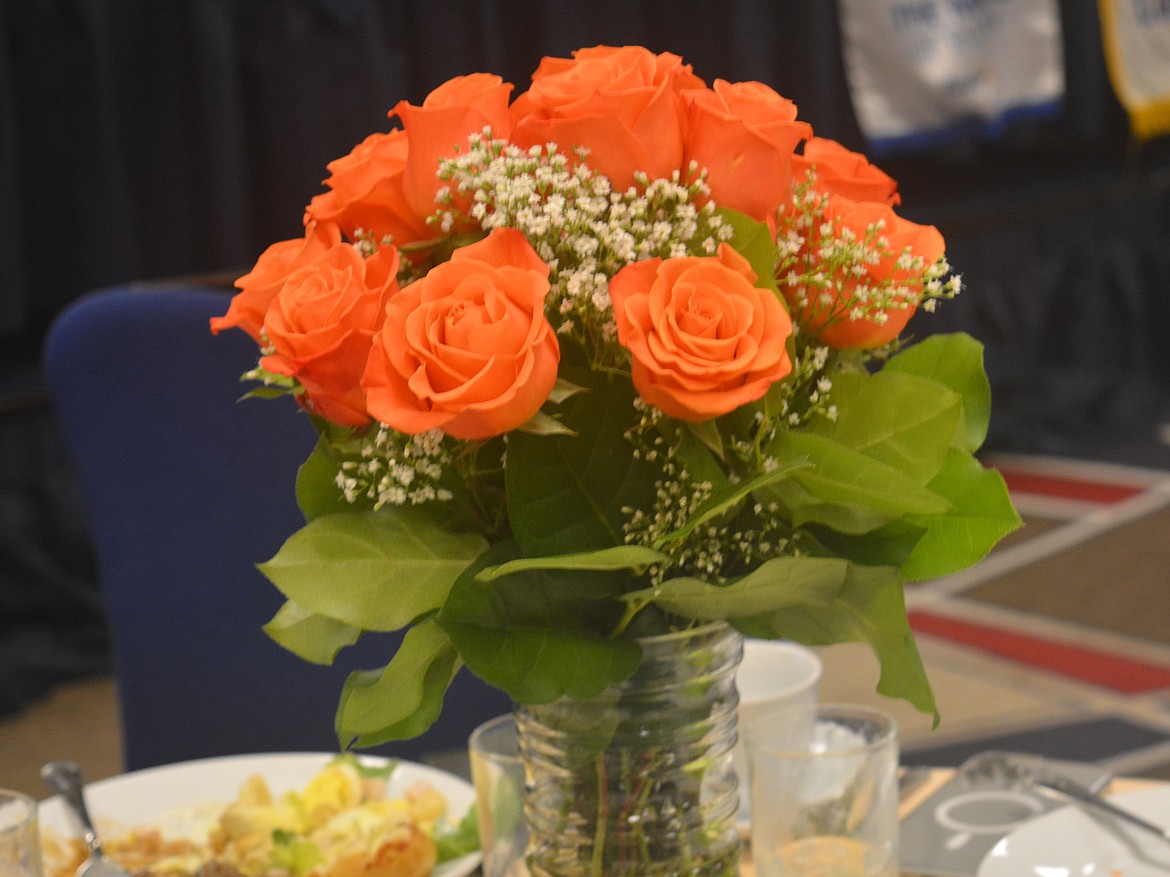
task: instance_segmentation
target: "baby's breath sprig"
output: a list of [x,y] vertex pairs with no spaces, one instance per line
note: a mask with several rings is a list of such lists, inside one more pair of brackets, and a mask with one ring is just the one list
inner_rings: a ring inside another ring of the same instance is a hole
[[[833,319],[871,320],[880,326],[888,320],[890,312],[920,306],[927,311],[933,311],[938,300],[953,298],[960,290],[961,282],[943,256],[931,265],[908,249],[896,253],[890,244],[883,220],[868,225],[861,234],[827,215],[828,196],[815,190],[815,175],[810,171],[805,180],[794,187],[790,230],[777,243],[777,279],[788,291],[789,299],[797,310],[834,311]],[[869,275],[869,267],[894,259],[897,270],[894,275],[873,283]]]
[[454,456],[441,431],[432,430],[412,435],[401,433],[379,423],[361,433],[355,441],[332,444],[332,452],[340,458],[336,483],[349,504],[370,503],[376,508],[453,499],[453,494],[442,484],[446,471],[453,464]]
[[[775,507],[748,500],[745,507],[687,530],[687,526],[713,494],[714,484],[697,476],[687,468],[680,454],[680,430],[687,428],[665,417],[655,409],[641,403],[642,420],[630,434],[637,457],[658,466],[660,475],[655,482],[655,501],[649,509],[625,508],[624,536],[627,543],[654,547],[671,557],[670,562],[657,565],[648,572],[650,583],[656,585],[673,575],[692,575],[712,583],[722,583],[767,559],[788,553],[790,546],[790,531]],[[743,475],[729,474],[731,481]]]

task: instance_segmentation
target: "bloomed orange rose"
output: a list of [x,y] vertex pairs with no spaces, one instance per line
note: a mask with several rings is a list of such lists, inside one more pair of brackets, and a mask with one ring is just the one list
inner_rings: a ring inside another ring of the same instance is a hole
[[801,180],[809,169],[814,169],[816,177],[816,188],[821,191],[846,197],[856,201],[872,201],[894,206],[901,202],[896,181],[874,165],[862,154],[848,149],[836,141],[826,138],[814,137],[805,142],[802,154],[794,157],[793,166],[797,179]]
[[240,291],[232,298],[226,315],[210,319],[211,331],[217,335],[222,329],[239,328],[245,331],[258,343],[262,343],[261,330],[268,307],[290,276],[302,271],[311,270],[341,238],[340,230],[332,223],[309,222],[303,238],[282,241],[271,245],[262,253],[251,271],[236,280],[235,285]]
[[404,126],[409,147],[403,179],[404,194],[413,211],[420,216],[430,216],[441,206],[436,203],[436,194],[447,184],[438,178],[440,160],[467,152],[469,135],[490,127],[494,138],[508,138],[512,124],[508,104],[513,86],[494,74],[477,73],[451,79],[433,90],[418,107],[401,100],[391,111],[390,116],[397,115]]
[[396,246],[427,238],[432,234],[425,222],[426,215],[418,215],[406,199],[403,182],[408,146],[406,133],[399,128],[386,133],[372,134],[345,156],[332,162],[327,167],[332,175],[324,181],[330,190],[313,198],[307,210],[307,218],[336,224],[350,240],[354,240],[357,231],[361,230],[380,242],[389,236]]
[[793,328],[786,309],[773,291],[755,286],[756,276],[747,261],[727,244],[721,244],[717,256],[646,260],[628,265],[616,274],[609,285],[620,343],[631,351],[633,382],[641,398],[674,418],[692,422],[709,420],[762,397],[770,386],[792,371],[786,345]]
[[[883,227],[881,234],[888,243],[887,254],[874,264],[865,265],[863,276],[831,277],[833,285],[820,292],[802,292],[784,287],[795,316],[803,331],[815,335],[822,343],[837,349],[878,347],[888,343],[899,335],[916,311],[923,290],[923,273],[945,254],[945,240],[935,227],[920,225],[897,216],[890,206],[873,202],[856,202],[846,198],[830,196],[825,205],[825,219],[837,228],[851,231],[860,239],[880,223]],[[861,286],[890,288],[892,302],[883,308],[853,302]],[[917,269],[906,263],[904,252],[919,263]],[[853,313],[856,305],[861,314]],[[816,256],[811,256],[814,268]]]
[[544,301],[549,289],[549,269],[520,231],[500,227],[479,242],[457,249],[451,258],[401,290],[388,302],[385,322],[375,341],[362,381],[371,415],[400,432],[415,434],[435,427],[459,439],[484,439],[504,433],[525,423],[541,408],[556,382],[560,343],[544,314]]
[[767,86],[757,82],[731,83],[717,79],[712,89],[684,92],[687,108],[687,130],[683,162],[688,169],[693,164],[707,169],[711,198],[720,206],[735,209],[763,222],[791,198],[793,152],[801,140],[811,135],[811,125],[796,120],[797,106]]
[[397,291],[398,254],[394,247],[383,247],[365,260],[350,243],[337,243],[313,269],[296,273],[286,282],[268,310],[263,329],[274,351],[262,357],[259,365],[268,371],[296,378],[305,391],[296,398],[308,410],[343,426],[360,426],[370,422],[360,381],[368,358],[373,337],[383,318],[386,300]]
[[560,152],[573,159],[576,147],[588,149],[586,165],[609,178],[615,190],[625,190],[633,183],[635,171],[643,171],[651,178],[669,178],[682,164],[684,113],[680,91],[705,85],[677,55],[666,53],[656,55],[644,48],[598,46],[575,51],[571,59],[545,57],[532,77],[531,86],[513,102],[513,142],[525,147],[556,143]]

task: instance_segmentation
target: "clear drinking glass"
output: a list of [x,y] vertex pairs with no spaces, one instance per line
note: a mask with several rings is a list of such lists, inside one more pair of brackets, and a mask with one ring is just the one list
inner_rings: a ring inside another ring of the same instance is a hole
[[0,789],[0,877],[41,877],[42,870],[39,827],[36,802],[30,797],[15,791]]
[[752,721],[744,727],[749,762],[752,808],[751,853],[759,877],[896,877],[898,870],[897,726],[885,712],[859,706],[827,705],[778,709]]
[[524,801],[525,767],[520,752],[514,716],[510,713],[487,721],[475,729],[469,739],[471,770],[477,801],[477,812],[483,856],[482,877],[527,877],[528,871],[525,862],[528,834],[523,808]]

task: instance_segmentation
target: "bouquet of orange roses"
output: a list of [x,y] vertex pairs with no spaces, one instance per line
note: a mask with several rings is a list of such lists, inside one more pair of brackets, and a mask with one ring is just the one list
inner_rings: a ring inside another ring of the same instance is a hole
[[793,104],[762,83],[704,82],[677,56],[636,47],[597,47],[542,61],[523,94],[489,73],[458,77],[438,87],[418,106],[402,101],[389,113],[401,126],[372,135],[330,166],[325,190],[306,206],[303,237],[275,244],[263,253],[212,330],[242,328],[258,342],[257,395],[291,393],[315,423],[321,440],[296,479],[306,523],[262,569],[288,600],[266,631],[308,661],[327,662],[366,631],[407,631],[385,667],[351,676],[342,693],[336,725],[343,742],[367,745],[420,733],[436,718],[450,678],[464,665],[523,704],[592,696],[630,675],[639,662],[638,637],[719,619],[750,635],[820,644],[865,639],[882,662],[879,690],[932,712],[935,704],[906,620],[903,584],[970,566],[1019,523],[1001,478],[974,457],[985,436],[991,406],[980,345],[965,334],[937,335],[912,343],[902,336],[911,315],[957,293],[938,230],[899,217],[897,184],[859,154],[814,135]]

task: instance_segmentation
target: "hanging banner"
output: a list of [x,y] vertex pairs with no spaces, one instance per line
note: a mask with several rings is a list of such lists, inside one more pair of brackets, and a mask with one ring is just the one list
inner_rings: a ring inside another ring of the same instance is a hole
[[973,136],[994,137],[1019,121],[1050,118],[1059,112],[1064,96],[1063,49],[1058,0],[838,0],[845,69],[857,120],[874,153],[928,149],[954,139]]
[[1147,140],[1170,132],[1170,0],[1098,0],[1107,66],[1112,83],[1119,99],[1129,115],[1134,136],[1141,140]]

